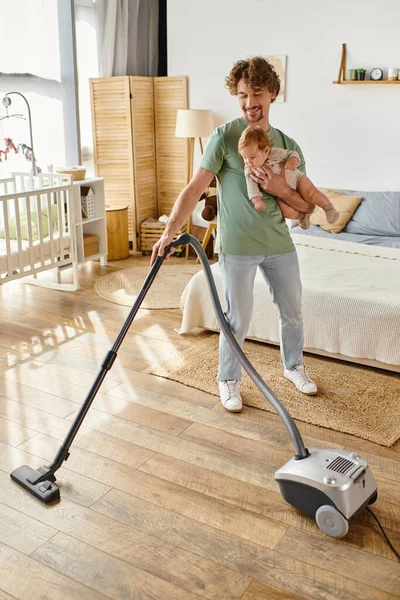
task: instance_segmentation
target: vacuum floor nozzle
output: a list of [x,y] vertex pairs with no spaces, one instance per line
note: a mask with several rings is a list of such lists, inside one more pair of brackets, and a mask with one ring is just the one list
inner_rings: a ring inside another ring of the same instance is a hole
[[57,485],[53,481],[47,480],[34,484],[30,483],[28,479],[34,480],[37,475],[37,471],[26,465],[24,465],[11,472],[10,477],[34,496],[46,504],[51,502],[60,498],[60,491]]

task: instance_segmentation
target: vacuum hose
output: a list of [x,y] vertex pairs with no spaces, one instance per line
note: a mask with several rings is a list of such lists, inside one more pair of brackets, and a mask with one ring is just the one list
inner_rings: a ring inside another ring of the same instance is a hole
[[264,381],[247,358],[235,338],[227,322],[221,306],[213,275],[206,254],[199,241],[194,237],[188,234],[181,234],[165,251],[164,258],[168,253],[172,245],[174,247],[183,246],[189,244],[193,247],[200,261],[205,274],[215,312],[222,331],[235,355],[245,370],[281,418],[288,432],[296,450],[296,459],[303,459],[308,457],[309,453],[305,446],[296,424],[287,410],[277,397]]

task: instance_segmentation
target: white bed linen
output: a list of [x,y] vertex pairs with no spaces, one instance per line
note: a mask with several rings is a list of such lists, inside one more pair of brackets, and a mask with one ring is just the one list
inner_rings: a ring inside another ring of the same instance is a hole
[[[43,240],[42,245],[38,242],[34,242],[30,253],[29,248],[29,243],[26,239],[21,241],[22,249],[21,258],[23,267],[29,267],[31,263],[31,251],[32,255],[33,264],[39,264],[41,260],[41,251],[40,246],[42,246],[45,261],[51,259],[51,249],[50,238],[48,237]],[[0,238],[0,275],[8,272],[6,239]],[[18,244],[17,240],[10,240],[11,252],[11,263],[12,269],[19,269],[20,263]],[[52,241],[53,253],[55,257],[60,256],[60,237],[54,236]],[[68,254],[71,241],[69,236],[66,235],[61,238],[63,254]]]
[[[303,305],[305,340],[305,347],[355,358],[374,360],[391,365],[400,365],[400,249],[380,247],[292,234],[298,252],[303,290]],[[202,270],[194,276],[183,292],[181,304],[183,315],[180,333],[186,333],[197,327],[218,331],[219,326],[213,310],[208,289]],[[254,306],[248,334],[249,338],[274,342],[279,341],[277,316],[271,298],[261,274],[258,269],[254,289]],[[219,267],[216,263],[212,268],[222,306],[225,306]]]

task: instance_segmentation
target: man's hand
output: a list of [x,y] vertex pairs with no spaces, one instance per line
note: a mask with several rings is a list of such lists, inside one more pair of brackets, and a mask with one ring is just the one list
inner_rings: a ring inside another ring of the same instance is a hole
[[290,157],[286,162],[283,169],[293,171],[299,166],[299,161],[294,157]]
[[[173,236],[167,235],[164,233],[158,241],[153,247],[150,263],[150,267],[155,261],[158,256],[163,256],[166,247],[173,242]],[[175,248],[172,247],[167,255],[166,259],[175,252]]]
[[279,175],[274,174],[269,167],[264,166],[255,169],[250,173],[250,177],[259,184],[260,187],[266,192],[277,197],[281,198],[285,196],[290,188],[287,183],[285,177],[283,169]]
[[260,187],[268,193],[282,200],[291,207],[301,212],[305,212],[310,213],[314,210],[315,206],[303,199],[299,192],[291,188],[287,183],[285,177],[285,173],[283,169],[279,175],[275,175],[268,167],[263,166],[259,168],[255,169],[256,173],[250,173],[250,177],[259,184]]

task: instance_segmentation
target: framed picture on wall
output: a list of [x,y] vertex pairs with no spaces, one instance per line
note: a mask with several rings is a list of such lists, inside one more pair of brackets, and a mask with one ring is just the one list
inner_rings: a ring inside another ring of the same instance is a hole
[[274,67],[280,79],[280,92],[276,99],[276,102],[285,102],[286,73],[286,63],[287,55],[269,55],[265,57]]

